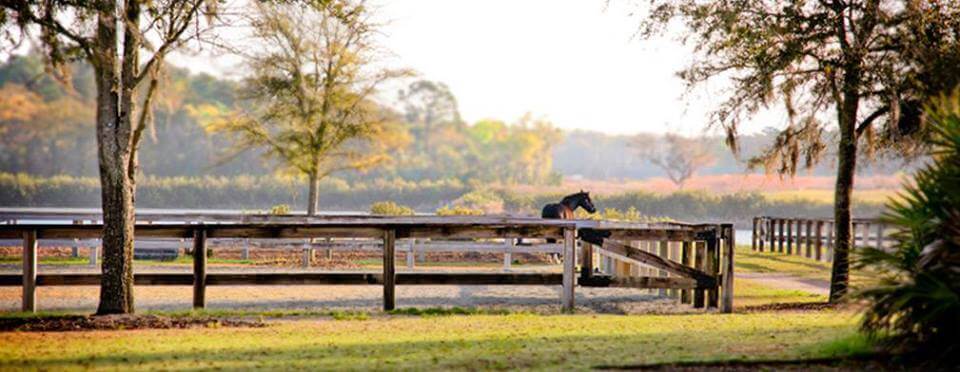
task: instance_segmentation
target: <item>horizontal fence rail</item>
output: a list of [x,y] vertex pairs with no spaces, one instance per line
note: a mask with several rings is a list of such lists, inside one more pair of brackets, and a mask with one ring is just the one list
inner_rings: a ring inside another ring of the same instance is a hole
[[[762,252],[776,252],[802,256],[820,261],[832,261],[836,240],[834,236],[835,227],[833,219],[814,219],[761,216],[753,218],[751,250]],[[883,249],[891,247],[893,240],[890,236],[891,229],[879,219],[854,218],[852,222],[852,231],[855,247],[875,247]]]
[[[192,247],[193,273],[136,273],[134,279],[136,285],[193,285],[194,307],[203,308],[206,304],[205,287],[220,285],[303,285],[336,284],[383,285],[385,310],[395,308],[395,285],[561,285],[561,305],[564,312],[574,309],[574,286],[651,288],[665,290],[696,307],[718,307],[725,312],[733,311],[733,225],[664,223],[647,224],[573,220],[546,220],[537,218],[444,216],[383,217],[379,216],[334,216],[310,217],[308,221],[293,221],[289,218],[272,216],[260,222],[245,220],[225,220],[216,222],[162,223],[139,220],[135,227],[136,245],[145,248]],[[275,247],[292,245],[312,254],[314,249],[370,250],[383,252],[383,272],[320,272],[208,273],[206,260],[208,250],[239,243],[247,250],[251,246]],[[23,311],[36,311],[36,286],[98,285],[100,274],[54,274],[37,272],[37,255],[39,246],[92,241],[88,246],[95,246],[102,227],[99,223],[25,223],[20,220],[0,225],[0,240],[21,242],[23,249],[23,274],[0,274],[0,286],[23,286]],[[397,272],[396,253],[406,252],[408,268],[413,269],[413,252],[477,251],[504,254],[504,269],[509,268],[510,253],[553,253],[562,257],[562,273]],[[656,269],[645,271],[648,275],[611,275],[597,272],[595,262],[603,257],[614,258],[626,265]],[[671,242],[682,250],[682,256],[635,249],[630,242]],[[558,244],[515,245],[518,237],[525,241],[556,240]]]

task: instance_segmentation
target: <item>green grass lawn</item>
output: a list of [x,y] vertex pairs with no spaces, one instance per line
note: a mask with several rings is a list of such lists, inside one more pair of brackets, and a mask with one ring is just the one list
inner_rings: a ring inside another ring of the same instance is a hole
[[384,316],[360,320],[303,319],[275,323],[265,328],[209,328],[174,330],[101,331],[53,333],[7,332],[0,335],[0,370],[39,369],[246,369],[250,368],[344,370],[393,369],[562,369],[584,370],[596,366],[678,361],[748,359],[787,359],[824,357],[866,352],[869,345],[855,333],[856,316],[846,312],[825,311],[821,312],[626,316],[610,315],[569,315],[547,316],[523,314],[450,316]]
[[734,263],[736,273],[773,273],[786,274],[802,278],[830,280],[831,263],[818,261],[800,256],[777,253],[755,252],[747,245],[737,245]]
[[[14,332],[0,333],[0,370],[151,369],[229,369],[394,370],[471,370],[486,369],[583,370],[601,366],[693,361],[797,359],[855,355],[870,352],[872,346],[857,333],[858,315],[842,310],[760,312],[727,314],[639,315],[545,315],[489,312],[477,309],[419,310],[401,309],[390,314],[358,312],[298,311],[254,312],[239,310],[215,310],[158,313],[169,316],[202,316],[279,318],[264,328],[199,328],[180,330],[135,330],[46,333]],[[785,272],[816,276],[830,268],[798,257],[752,253],[748,248],[738,250],[738,272]],[[775,303],[822,302],[827,298],[800,291],[772,288],[754,280],[736,280],[735,303],[738,308]]]
[[[819,261],[796,255],[789,255],[782,253],[758,252],[751,251],[750,245],[738,246],[736,250],[735,267],[735,273],[753,273],[784,274],[803,279],[812,279],[830,282],[832,263]],[[875,283],[877,277],[875,273],[865,270],[858,270],[851,268],[850,277],[851,285],[856,288]]]

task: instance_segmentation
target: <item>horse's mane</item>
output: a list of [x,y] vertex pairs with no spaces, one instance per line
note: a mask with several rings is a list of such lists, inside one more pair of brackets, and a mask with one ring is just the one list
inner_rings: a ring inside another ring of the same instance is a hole
[[561,201],[561,203],[566,202],[572,199],[579,198],[581,198],[587,194],[587,193],[582,191],[580,192],[565,196]]

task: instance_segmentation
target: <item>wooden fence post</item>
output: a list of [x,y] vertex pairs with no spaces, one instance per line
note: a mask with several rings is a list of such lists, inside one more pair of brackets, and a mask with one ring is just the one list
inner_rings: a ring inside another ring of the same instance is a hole
[[767,232],[768,236],[769,250],[771,253],[775,251],[774,238],[775,228],[774,221],[772,218],[768,218],[768,230]]
[[576,278],[575,276],[576,254],[575,250],[576,246],[576,230],[572,228],[567,228],[563,230],[564,237],[563,258],[563,273],[562,282],[563,286],[562,293],[562,310],[565,312],[573,312],[575,304],[575,292]]
[[759,219],[760,223],[758,229],[759,236],[758,237],[758,248],[760,252],[764,252],[765,250],[766,228],[766,222],[764,218]]
[[[698,270],[707,271],[706,261],[706,243],[702,241],[697,241],[694,246],[695,266]],[[693,308],[704,308],[705,304],[705,293],[703,289],[695,289],[693,295]]]
[[193,307],[199,309],[205,308],[205,294],[207,257],[206,234],[206,230],[202,228],[194,229],[193,262],[194,275],[193,292]]
[[755,217],[752,220],[752,224],[751,247],[752,251],[757,251],[758,247],[758,219],[759,218]]
[[383,292],[384,310],[389,311],[395,309],[395,286],[396,282],[395,265],[395,245],[396,231],[392,229],[384,230],[383,241]]
[[805,257],[810,259],[813,255],[812,254],[813,241],[812,236],[813,220],[806,220],[806,228],[805,251]]
[[507,271],[511,269],[512,261],[512,256],[511,251],[514,244],[514,238],[504,238],[504,245],[503,266],[503,270]]
[[884,247],[884,235],[885,225],[881,223],[882,224],[877,224],[876,235],[876,248],[879,249],[883,249]]
[[[661,241],[660,242],[658,254],[661,258],[667,259],[669,254],[669,241],[665,240]],[[658,291],[659,296],[667,296],[667,290],[661,287]],[[666,271],[662,269],[658,271],[658,277],[666,277],[668,276]]]
[[[691,256],[692,242],[688,241],[683,241],[681,249],[681,264],[685,266],[691,266]],[[688,304],[691,303],[691,292],[688,288],[681,291],[680,302],[684,304]],[[756,241],[757,234],[755,232],[754,237],[754,241]],[[754,221],[754,225],[756,228],[756,218]]]
[[854,222],[852,227],[850,231],[850,235],[853,235],[853,246],[849,248],[856,248],[857,246],[857,233],[860,229],[860,224],[855,222]]
[[309,268],[310,266],[312,248],[309,242],[309,239],[306,239],[302,246],[302,255],[301,264],[303,268]]
[[[720,269],[719,257],[720,253],[719,247],[720,239],[720,231],[714,229],[714,235],[707,240],[707,272],[712,276],[719,277]],[[707,291],[707,308],[718,308],[719,296],[718,290],[721,283],[718,282],[716,286]]]
[[722,228],[724,232],[724,254],[725,258],[724,262],[722,282],[722,299],[720,311],[724,313],[731,313],[733,310],[734,288],[734,263],[735,235],[732,224],[723,224]]
[[99,248],[101,244],[101,239],[95,239],[89,249],[89,265],[95,268],[98,264]]
[[784,248],[785,240],[784,231],[785,219],[777,219],[778,227],[778,235],[777,239],[778,243],[778,253],[784,253]]
[[833,261],[833,253],[835,245],[834,237],[835,231],[835,221],[828,222],[827,237],[826,241],[827,245],[827,251],[825,255],[825,259],[828,263]]
[[822,232],[824,223],[820,220],[816,221],[815,234],[815,259],[819,262],[822,258],[822,250],[823,246],[822,237]]
[[[74,258],[78,258],[79,256],[79,250],[80,242],[78,238],[74,238],[72,247],[71,252],[71,257]],[[77,220],[73,220],[71,224],[77,225],[75,224],[80,224],[81,221]]]
[[411,270],[415,268],[415,249],[416,245],[415,243],[415,239],[411,238],[408,241],[408,249],[406,255],[407,268]]
[[793,242],[794,238],[793,231],[794,220],[788,218],[786,221],[787,224],[786,229],[786,254],[791,255],[793,252]]
[[36,312],[37,308],[36,299],[37,262],[38,246],[36,230],[23,231],[22,273],[22,311],[27,312]]

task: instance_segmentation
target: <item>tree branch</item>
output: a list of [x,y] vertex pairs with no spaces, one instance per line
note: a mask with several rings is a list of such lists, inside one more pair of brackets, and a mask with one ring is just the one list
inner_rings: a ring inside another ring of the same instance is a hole
[[876,119],[890,111],[890,106],[883,106],[872,113],[861,122],[857,127],[855,133],[856,137],[859,138],[863,132],[865,132],[867,128],[869,128]]

